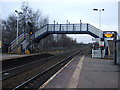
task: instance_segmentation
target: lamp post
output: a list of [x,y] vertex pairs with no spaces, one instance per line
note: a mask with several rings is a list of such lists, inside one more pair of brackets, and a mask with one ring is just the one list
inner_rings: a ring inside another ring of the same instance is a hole
[[70,23],[67,19],[66,22],[66,29],[68,32],[68,24],[70,27]]
[[54,20],[55,21],[53,21],[55,25],[55,23],[58,24],[58,22]]
[[105,10],[103,9],[93,9],[93,11],[99,11],[99,29],[101,29],[101,12]]
[[18,28],[18,22],[19,22],[18,18],[19,14],[24,14],[22,12],[18,12],[16,9],[15,11],[17,14],[17,35],[16,33],[17,42],[18,44],[18,31],[19,33]]
[[[99,11],[99,30],[100,28],[99,33],[99,45],[100,47],[100,43],[101,39],[100,36],[101,24],[101,12],[105,10],[103,9],[93,9],[93,11]],[[102,48],[101,50],[101,59],[102,57]]]
[[80,31],[82,31],[82,20],[80,20]]
[[54,32],[55,30],[55,24],[57,24],[59,23],[54,20],[53,23],[54,21]]

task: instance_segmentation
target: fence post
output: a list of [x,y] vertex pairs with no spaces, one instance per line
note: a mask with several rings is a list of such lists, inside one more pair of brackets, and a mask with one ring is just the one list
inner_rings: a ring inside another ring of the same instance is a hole
[[73,25],[73,32],[74,30],[74,23]]

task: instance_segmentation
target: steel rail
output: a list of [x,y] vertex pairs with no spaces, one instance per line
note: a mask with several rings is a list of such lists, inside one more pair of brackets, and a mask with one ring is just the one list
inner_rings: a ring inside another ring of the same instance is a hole
[[[59,62],[53,65],[40,73],[31,78],[24,82],[12,89],[13,90],[19,89],[23,87],[26,87],[24,86],[31,82],[35,80],[34,79],[38,78],[42,75],[54,68],[58,66],[58,65],[62,65],[60,64],[66,61],[67,60],[72,58],[70,57],[72,57],[79,53],[79,51],[71,55]],[[37,88],[39,87],[34,87]]]
[[[61,53],[54,56],[51,56],[47,58],[43,58],[44,59],[38,60],[38,61],[34,61],[23,65],[17,66],[18,67],[11,68],[7,70],[4,70],[4,71],[0,72],[0,74],[2,74],[2,79],[0,79],[0,80],[4,80],[19,74],[25,71],[30,70],[31,68],[37,67],[40,64],[40,62],[45,61],[47,60],[67,53],[70,53],[70,52]],[[22,69],[22,68],[25,68],[25,69]],[[30,66],[32,66],[30,67]],[[39,62],[39,63],[38,62]],[[34,65],[33,65],[34,64]],[[26,68],[25,68],[26,67]]]

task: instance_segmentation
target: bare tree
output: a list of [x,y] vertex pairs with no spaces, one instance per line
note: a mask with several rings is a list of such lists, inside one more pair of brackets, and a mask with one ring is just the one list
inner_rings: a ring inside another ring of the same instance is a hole
[[[29,33],[30,28],[29,27],[27,23],[28,21],[32,23],[34,27],[33,28],[33,32],[37,32],[35,31],[39,30],[40,27],[48,23],[48,21],[49,21],[47,16],[45,17],[43,16],[41,11],[39,10],[35,11],[31,8],[27,2],[23,2],[22,7],[21,5],[21,10],[22,14],[18,14],[19,16],[18,15],[19,23],[19,35],[24,32],[27,33]],[[6,19],[8,20],[2,20],[2,32],[3,42],[8,43],[12,42],[16,37],[16,33],[17,21],[17,16],[14,15],[16,14],[12,14]]]
[[3,42],[8,43],[12,42],[16,37],[16,22],[17,22],[16,18],[13,14],[9,16],[7,20],[2,20],[2,38],[3,36],[2,40]]
[[[29,21],[32,25],[33,33],[34,33],[38,30],[43,26],[49,23],[49,19],[48,16],[44,16],[42,15],[42,11],[38,10],[36,11],[32,9],[28,3],[29,2],[23,2],[21,8],[21,10],[22,14],[18,14],[19,24],[19,35],[23,33],[23,32],[28,33],[30,32],[30,28],[28,24]],[[38,43],[35,43],[35,48],[33,49],[39,50],[37,49],[42,50],[49,50],[54,47],[72,48],[77,44],[76,40],[73,40],[73,38],[71,38],[64,34],[59,34],[57,35],[50,35],[43,39]],[[17,29],[16,31],[17,23],[17,16],[14,15],[16,14],[13,14],[9,15],[9,16],[7,20],[2,20],[2,30],[3,42],[7,43],[11,43],[16,37],[16,33]]]

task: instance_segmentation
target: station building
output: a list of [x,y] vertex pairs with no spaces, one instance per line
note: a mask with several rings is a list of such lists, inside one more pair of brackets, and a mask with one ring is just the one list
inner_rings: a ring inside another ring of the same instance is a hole
[[118,3],[118,33],[120,36],[120,0]]
[[120,64],[120,0],[118,3],[118,34],[117,47],[117,63]]

